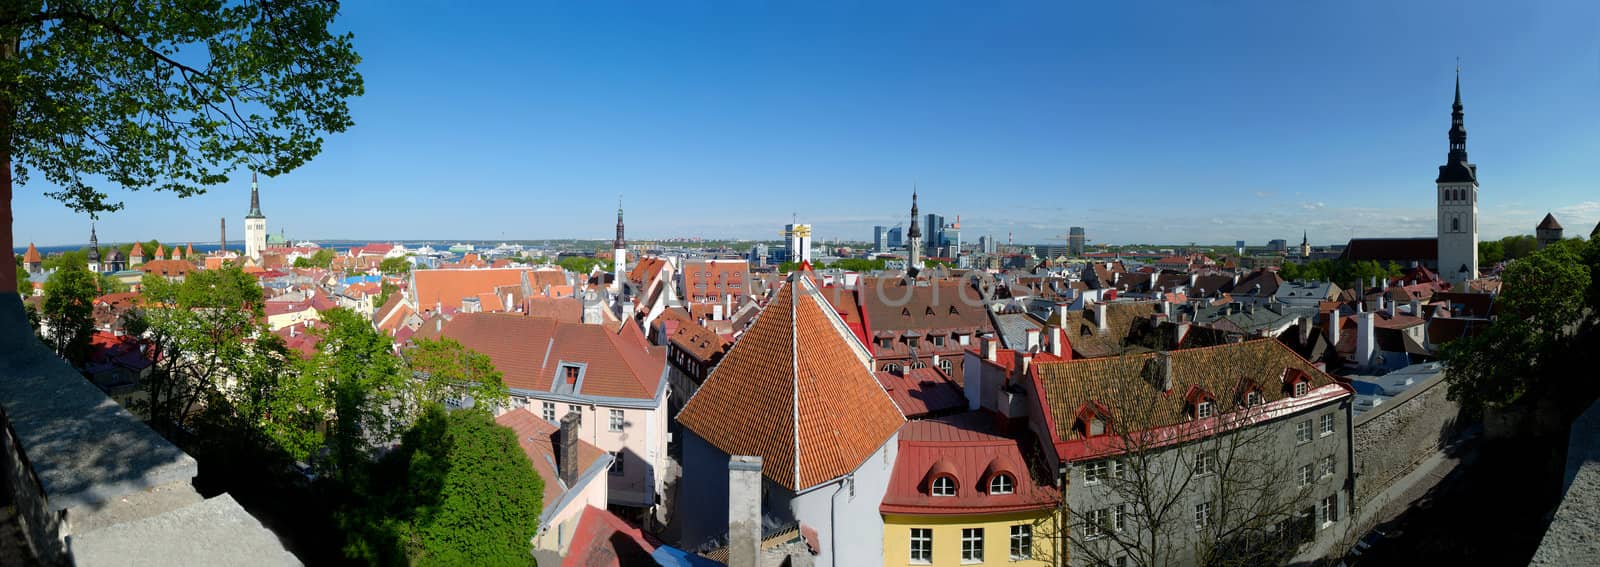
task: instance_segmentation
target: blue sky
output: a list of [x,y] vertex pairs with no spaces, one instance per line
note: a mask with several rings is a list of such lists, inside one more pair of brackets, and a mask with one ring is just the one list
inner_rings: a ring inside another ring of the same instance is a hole
[[[773,237],[792,214],[814,225],[818,239],[868,239],[873,225],[905,222],[911,185],[920,187],[922,211],[961,217],[967,241],[986,234],[1039,243],[1080,224],[1097,243],[1297,240],[1304,229],[1318,245],[1360,236],[1431,235],[1434,175],[1445,157],[1455,60],[1461,58],[1469,153],[1480,168],[1482,237],[1528,232],[1550,210],[1573,232],[1587,233],[1600,217],[1600,2],[1391,2],[1085,2],[551,3],[401,2],[346,1],[341,25],[355,33],[368,93],[352,103],[356,127],[329,140],[321,157],[298,171],[262,182],[262,204],[272,231],[286,230],[290,238],[451,239],[609,238],[617,195],[624,194],[630,237]],[[101,242],[137,239],[214,241],[220,216],[238,239],[248,202],[248,172],[206,195],[182,200],[163,193],[113,191],[128,207],[99,220]],[[88,220],[41,195],[49,188],[37,180],[15,195],[17,243],[64,244],[86,241]]]

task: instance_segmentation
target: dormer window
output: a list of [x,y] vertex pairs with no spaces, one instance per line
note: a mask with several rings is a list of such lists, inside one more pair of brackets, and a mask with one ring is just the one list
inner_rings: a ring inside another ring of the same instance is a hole
[[1202,419],[1211,417],[1214,413],[1213,404],[1209,401],[1204,401],[1196,404],[1196,413],[1197,417]]
[[565,372],[565,379],[568,384],[575,384],[577,380],[579,372],[578,368],[574,366],[567,366],[564,368]]
[[1297,397],[1303,397],[1309,393],[1309,384],[1303,380],[1294,384],[1293,388],[1294,396]]
[[930,494],[933,496],[944,496],[951,497],[955,496],[956,490],[954,479],[949,476],[941,476],[934,479],[930,485]]
[[1189,416],[1194,419],[1202,419],[1211,417],[1215,415],[1215,398],[1211,393],[1198,386],[1191,386],[1184,398],[1187,405]]
[[1263,403],[1263,398],[1260,392],[1253,390],[1246,392],[1244,398],[1246,407],[1253,407]]
[[1302,397],[1309,393],[1311,377],[1305,372],[1298,369],[1290,368],[1285,371],[1283,378],[1285,389],[1293,397]]
[[1014,490],[1014,480],[1009,474],[1001,473],[996,475],[991,479],[989,489],[990,494],[995,495],[999,495],[1012,494]]

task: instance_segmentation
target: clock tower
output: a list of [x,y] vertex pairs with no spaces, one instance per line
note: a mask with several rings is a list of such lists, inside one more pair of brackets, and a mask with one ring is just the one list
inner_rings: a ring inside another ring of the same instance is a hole
[[1439,167],[1439,174],[1436,180],[1437,192],[1437,242],[1438,272],[1446,281],[1462,286],[1466,280],[1478,277],[1478,185],[1475,165],[1468,161],[1458,67],[1454,102],[1452,108],[1452,125],[1449,131],[1449,150],[1446,164]]

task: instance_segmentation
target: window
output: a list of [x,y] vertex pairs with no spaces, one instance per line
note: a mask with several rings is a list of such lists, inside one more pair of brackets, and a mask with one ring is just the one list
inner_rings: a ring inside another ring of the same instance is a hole
[[1211,518],[1211,504],[1208,502],[1199,504],[1195,506],[1195,529],[1200,530],[1209,526]]
[[1014,489],[1014,482],[1011,475],[1002,473],[996,475],[991,479],[989,493],[998,495],[1005,494],[1012,494]]
[[1014,561],[1031,559],[1032,536],[1031,525],[1022,524],[1011,526],[1010,551],[1010,559]]
[[1197,476],[1212,474],[1217,471],[1217,454],[1213,451],[1202,451],[1196,455],[1194,467],[1194,475]]
[[625,461],[624,456],[621,452],[611,452],[610,454],[613,459],[612,463],[609,469],[610,474],[620,476],[624,474],[624,465]]
[[623,410],[617,409],[611,409],[609,412],[609,419],[608,430],[611,432],[619,432],[623,430],[624,422],[624,414]]
[[1104,509],[1089,510],[1085,515],[1083,526],[1084,537],[1087,539],[1097,539],[1104,536],[1108,518],[1108,510]]
[[1096,484],[1100,483],[1102,479],[1106,477],[1108,472],[1108,462],[1103,460],[1089,463],[1084,467],[1084,480],[1085,484]]
[[1335,461],[1333,456],[1326,456],[1321,459],[1320,473],[1322,477],[1332,476],[1335,472]]
[[984,560],[983,545],[984,532],[983,528],[964,528],[962,531],[962,563],[980,563]]
[[941,347],[945,346],[945,337],[936,335],[930,338],[934,347]]
[[569,413],[576,413],[578,416],[578,425],[581,425],[582,421],[582,406],[578,405],[569,405]]
[[953,372],[953,365],[950,359],[944,358],[939,361],[938,366],[947,376]]
[[1338,521],[1338,499],[1337,495],[1331,495],[1318,501],[1318,514],[1322,519],[1322,528],[1326,528]]
[[567,366],[564,368],[565,372],[565,379],[568,384],[574,384],[577,380],[579,373],[579,368],[575,366]]
[[1125,528],[1125,505],[1120,504],[1111,510],[1112,516],[1112,521],[1111,530],[1119,532]]
[[546,401],[547,402],[542,402],[542,416],[547,421],[554,422],[556,421],[555,408],[555,403]]
[[932,480],[930,491],[931,495],[936,496],[955,496],[955,482],[950,476],[942,476]]
[[1460,232],[1460,227],[1459,218],[1451,218],[1451,224],[1452,228],[1451,229],[1452,232]]
[[1114,567],[1128,567],[1130,564],[1126,555],[1119,555],[1115,557],[1112,563]]
[[889,364],[885,364],[883,368],[885,372],[895,373],[899,373],[901,369],[900,365],[891,363]]
[[1253,407],[1264,402],[1262,396],[1258,391],[1252,391],[1246,392],[1245,399],[1246,407]]
[[1301,397],[1307,395],[1309,391],[1309,383],[1305,381],[1296,382],[1293,388],[1294,396],[1297,397]]
[[1312,423],[1309,419],[1296,423],[1296,439],[1298,443],[1306,443],[1312,441]]
[[1311,464],[1307,464],[1300,467],[1299,472],[1299,481],[1301,488],[1310,485],[1314,479],[1313,467]]
[[1213,404],[1209,401],[1201,401],[1196,406],[1196,414],[1198,418],[1210,418],[1213,414]]
[[932,557],[932,533],[931,529],[925,528],[912,528],[910,531],[910,561],[915,564],[930,564]]
[[1333,434],[1335,425],[1335,419],[1333,414],[1329,413],[1320,417],[1320,435],[1325,436]]

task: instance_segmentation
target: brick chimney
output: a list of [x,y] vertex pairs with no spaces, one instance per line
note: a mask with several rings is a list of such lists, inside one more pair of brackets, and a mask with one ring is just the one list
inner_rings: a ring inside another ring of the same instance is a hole
[[729,461],[728,560],[728,567],[755,567],[759,563],[762,534],[762,458],[758,456],[741,456],[731,456]]
[[563,484],[568,488],[574,485],[578,476],[578,464],[577,460],[579,433],[578,429],[581,417],[577,412],[569,412],[559,421],[558,475]]

